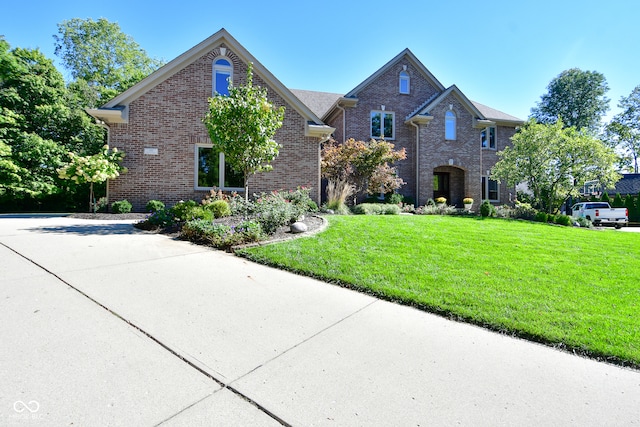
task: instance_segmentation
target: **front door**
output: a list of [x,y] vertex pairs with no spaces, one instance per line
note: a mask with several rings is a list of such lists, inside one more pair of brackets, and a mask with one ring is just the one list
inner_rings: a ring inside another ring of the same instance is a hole
[[434,200],[439,197],[445,197],[450,204],[450,195],[449,178],[450,174],[446,172],[434,172],[433,187],[434,190],[433,195]]

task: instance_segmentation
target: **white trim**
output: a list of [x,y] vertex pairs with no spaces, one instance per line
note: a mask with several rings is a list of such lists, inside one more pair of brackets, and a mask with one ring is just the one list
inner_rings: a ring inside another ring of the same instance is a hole
[[482,198],[482,200],[488,200],[491,202],[500,202],[500,184],[499,182],[495,180],[491,180],[489,176],[483,174],[482,179],[483,181],[484,179],[484,184],[481,189],[481,193],[484,193],[485,196],[489,197],[489,181],[497,182],[496,183],[496,189],[497,197],[496,199]]
[[[217,72],[220,72],[222,74],[228,74],[228,85],[232,84],[233,76],[233,63],[229,57],[223,56],[219,56],[213,59],[212,66],[212,96],[216,96],[219,92],[217,86]],[[231,65],[222,65],[216,64],[219,60],[223,60],[229,63]],[[228,89],[228,87],[224,89]]]
[[[457,116],[454,111],[448,109],[445,113],[445,140],[449,141],[453,141],[457,140]],[[452,119],[453,123],[453,130],[452,128],[453,134],[451,138],[448,132],[449,124]]]
[[[212,149],[214,145],[205,143],[195,143],[194,146],[194,190],[199,191],[206,191],[210,190],[214,188],[219,189],[225,191],[229,191],[244,192],[245,189],[242,187],[228,187],[220,186],[204,187],[198,186],[199,158],[199,148],[207,148]],[[219,169],[218,184],[224,184],[225,180],[225,166],[224,153],[220,152],[219,155]]]
[[[369,119],[370,138],[376,139],[395,140],[395,133],[396,127],[395,112],[391,111],[381,110],[371,110]],[[384,136],[384,116],[388,114],[392,116],[392,136],[388,137]],[[380,131],[381,135],[373,135],[372,128],[372,120],[374,113],[380,114]]]
[[[481,134],[481,148],[484,150],[489,150],[496,151],[497,149],[497,127],[495,126],[487,126],[486,128],[482,129]],[[493,140],[494,144],[492,148],[491,145],[491,133],[490,129],[494,130]],[[482,134],[485,133],[485,137],[487,142],[487,146],[483,146],[483,141]]]
[[[399,93],[402,94],[410,94],[410,76],[406,69],[399,73]],[[403,91],[403,82],[406,82],[406,91]]]

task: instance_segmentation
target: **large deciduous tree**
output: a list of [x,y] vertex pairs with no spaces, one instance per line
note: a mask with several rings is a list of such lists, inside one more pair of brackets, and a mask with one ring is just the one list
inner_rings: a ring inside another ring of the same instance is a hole
[[278,156],[280,145],[273,139],[276,132],[283,124],[285,107],[276,107],[269,101],[267,89],[262,87],[253,85],[253,65],[248,63],[246,84],[234,85],[229,81],[229,95],[218,94],[209,100],[209,109],[205,116],[202,120],[207,129],[214,148],[213,152],[222,152],[226,163],[243,176],[246,200],[249,196],[249,178],[256,173],[272,170],[271,162]]
[[625,156],[623,157],[625,166],[631,166],[634,173],[639,173],[639,167],[638,158],[640,154],[640,86],[636,86],[628,97],[622,97],[618,105],[622,112],[614,116],[610,123],[606,127],[605,137],[611,145],[620,149],[624,152]]
[[596,135],[600,127],[602,118],[609,108],[609,99],[604,96],[609,89],[604,75],[595,71],[583,71],[577,68],[573,68],[563,72],[549,83],[546,94],[542,95],[541,99],[531,111],[531,116],[541,123],[548,124],[555,123],[560,117],[566,127],[574,127],[578,130],[584,130]]
[[491,178],[500,181],[504,181],[513,186],[520,183],[526,183],[533,196],[533,202],[536,208],[553,214],[571,195],[577,195],[580,187],[585,181],[598,181],[603,188],[611,188],[621,177],[615,171],[616,155],[612,149],[599,140],[573,127],[565,127],[561,118],[552,124],[537,123],[531,118],[511,139],[513,144],[497,154],[500,158],[492,170]]
[[4,172],[0,174],[0,196],[4,201],[37,200],[41,202],[44,197],[62,192],[56,171],[63,163],[68,151],[84,154],[94,154],[103,144],[104,130],[94,124],[84,111],[72,102],[61,74],[39,50],[16,48],[12,50],[6,40],[0,39],[0,142],[3,146],[1,155]]
[[54,35],[55,43],[55,53],[61,58],[63,66],[69,70],[74,81],[70,84],[70,88],[85,100],[85,107],[95,107],[106,102],[119,93],[127,89],[154,71],[164,63],[159,60],[150,58],[142,48],[128,35],[122,32],[119,25],[102,18],[96,20],[75,18],[58,24],[59,35]]

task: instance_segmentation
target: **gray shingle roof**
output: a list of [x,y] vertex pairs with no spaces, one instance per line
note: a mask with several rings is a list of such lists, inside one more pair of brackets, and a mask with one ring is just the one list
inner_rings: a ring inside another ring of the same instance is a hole
[[306,90],[290,89],[291,92],[315,114],[319,117],[322,118],[327,111],[334,105],[337,100],[343,96],[342,94],[323,92],[310,91]]
[[623,174],[622,179],[618,181],[613,189],[608,189],[607,191],[610,196],[611,197],[618,193],[624,196],[630,194],[636,196],[640,191],[640,174]]
[[492,108],[477,102],[471,101],[474,105],[486,118],[490,120],[501,121],[509,121],[524,122],[524,120]]

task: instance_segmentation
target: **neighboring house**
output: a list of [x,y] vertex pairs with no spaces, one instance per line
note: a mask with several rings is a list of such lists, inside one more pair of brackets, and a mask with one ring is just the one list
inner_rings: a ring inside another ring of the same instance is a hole
[[247,63],[253,63],[254,85],[266,87],[270,101],[276,106],[286,106],[284,123],[274,137],[282,146],[271,172],[255,174],[249,181],[249,191],[258,193],[281,189],[294,189],[299,186],[311,187],[311,197],[320,202],[320,144],[330,136],[334,129],[326,125],[226,31],[222,29],[201,43],[184,53],[100,108],[87,111],[109,128],[109,145],[124,150],[126,156],[123,165],[129,169],[127,173],[109,183],[109,197],[111,201],[126,199],[131,202],[135,211],[143,211],[148,200],[157,199],[169,205],[188,199],[201,200],[213,188],[244,193],[242,179],[225,164],[223,153],[212,153],[211,143],[205,126],[201,121],[208,109],[208,98],[214,94],[228,92],[227,79],[240,84],[246,82]]
[[488,179],[489,171],[497,160],[496,152],[504,148],[522,120],[469,100],[455,85],[446,89],[407,48],[346,95],[288,89],[234,39],[222,29],[98,109],[87,110],[91,115],[108,126],[110,145],[126,151],[125,165],[129,171],[110,183],[110,201],[128,199],[137,211],[141,211],[148,200],[158,199],[170,205],[180,200],[203,198],[211,188],[242,192],[242,181],[224,162],[224,153],[211,153],[211,145],[205,126],[200,122],[208,107],[208,98],[216,93],[225,93],[227,77],[235,83],[245,83],[247,63],[254,63],[254,84],[267,87],[271,103],[285,106],[285,123],[274,137],[282,146],[279,157],[273,162],[273,172],[255,174],[250,181],[250,192],[258,192],[310,186],[314,200],[320,202],[320,146],[333,134],[336,140],[383,138],[406,150],[407,159],[398,163],[398,174],[407,183],[398,192],[414,199],[417,205],[425,204],[428,199],[443,196],[452,204],[461,206],[463,197],[473,197],[477,203],[486,198],[496,203],[508,203],[514,190]]
[[[509,203],[515,196],[515,190],[489,179],[490,170],[498,159],[496,153],[506,147],[522,120],[468,99],[455,85],[445,88],[413,54],[407,48],[346,95],[318,93],[316,99],[307,91],[292,91],[304,102],[325,122],[336,129],[334,136],[339,143],[349,138],[366,141],[372,138],[382,138],[395,144],[395,149],[406,148],[407,159],[398,163],[398,174],[406,183],[398,192],[410,197],[419,205],[441,196],[446,198],[449,204],[461,207],[463,198],[472,197],[477,204],[486,198],[494,203]],[[333,95],[333,104],[325,111],[319,107],[328,104]]]
[[[622,174],[622,178],[617,182],[613,188],[609,188],[605,190],[611,199],[618,193],[624,198],[629,195],[636,197],[640,194],[640,174],[630,173],[628,174]],[[591,181],[584,184],[582,194],[585,195],[594,195],[601,196],[603,192],[602,188],[597,181]]]

